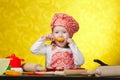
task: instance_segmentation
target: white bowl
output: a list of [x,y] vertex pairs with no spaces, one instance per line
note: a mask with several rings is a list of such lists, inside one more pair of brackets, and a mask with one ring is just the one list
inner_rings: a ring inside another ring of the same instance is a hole
[[21,73],[23,72],[23,69],[21,68],[11,68],[11,70],[17,71]]
[[10,61],[10,59],[2,58],[0,58],[0,75],[4,75],[2,74],[5,73],[6,70],[9,65]]

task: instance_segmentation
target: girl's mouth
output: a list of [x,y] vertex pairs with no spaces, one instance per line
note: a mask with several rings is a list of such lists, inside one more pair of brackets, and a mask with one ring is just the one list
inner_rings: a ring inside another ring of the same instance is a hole
[[64,38],[58,37],[60,38],[55,38],[55,40],[61,43],[65,42],[64,41]]

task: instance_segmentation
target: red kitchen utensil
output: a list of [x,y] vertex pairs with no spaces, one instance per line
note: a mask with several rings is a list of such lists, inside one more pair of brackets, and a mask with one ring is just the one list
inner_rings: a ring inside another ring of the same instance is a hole
[[15,56],[15,54],[13,54],[11,55],[6,57],[6,58],[10,58],[11,59],[10,62],[9,66],[12,68],[17,68],[21,67],[21,62],[25,60],[23,59],[21,59]]

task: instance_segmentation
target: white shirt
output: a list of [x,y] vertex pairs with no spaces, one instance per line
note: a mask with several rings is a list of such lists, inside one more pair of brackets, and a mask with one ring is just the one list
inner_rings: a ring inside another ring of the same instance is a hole
[[[30,50],[33,54],[42,54],[46,55],[46,67],[50,67],[51,59],[52,53],[51,55],[52,51],[52,45],[50,45],[44,44],[45,40],[44,38],[41,38],[35,42],[32,46]],[[57,50],[58,51],[68,51],[73,53],[74,60],[74,64],[77,66],[81,66],[84,62],[84,58],[82,54],[79,50],[74,42],[72,44],[71,42],[68,46],[71,48],[62,48],[58,47]]]

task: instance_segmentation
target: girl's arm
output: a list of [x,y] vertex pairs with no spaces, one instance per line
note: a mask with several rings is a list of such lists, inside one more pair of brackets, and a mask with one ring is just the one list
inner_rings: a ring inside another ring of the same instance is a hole
[[31,52],[35,54],[44,54],[48,51],[47,50],[48,45],[45,45],[44,42],[46,41],[45,38],[46,37],[42,37],[34,43],[30,49]]
[[69,42],[69,46],[72,51],[74,58],[74,62],[75,66],[81,66],[84,62],[84,58],[82,54],[79,50],[75,43],[74,42],[73,40],[70,44]]

